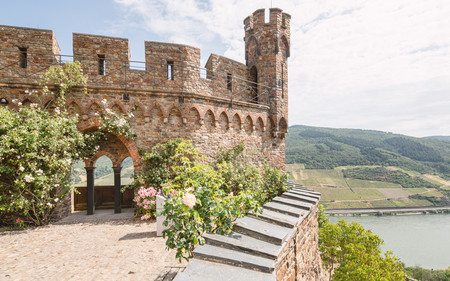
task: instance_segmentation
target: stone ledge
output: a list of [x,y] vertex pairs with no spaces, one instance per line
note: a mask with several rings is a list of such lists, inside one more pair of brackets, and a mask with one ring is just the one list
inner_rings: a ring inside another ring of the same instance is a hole
[[[252,214],[238,220],[233,233],[229,235],[205,234],[206,244],[198,247],[194,250],[194,257],[184,272],[180,273],[175,277],[174,281],[196,280],[200,281],[207,280],[231,280],[235,281],[244,280],[278,280],[282,281],[289,280],[298,275],[301,267],[299,263],[309,259],[306,255],[310,252],[308,248],[307,252],[300,248],[307,246],[303,241],[313,241],[313,247],[317,247],[317,229],[308,228],[317,228],[316,217],[310,215],[313,211],[316,216],[320,194],[294,183],[290,182],[291,190],[285,193],[264,205],[262,214]],[[315,267],[309,271],[318,271]],[[316,260],[317,256],[311,257]]]

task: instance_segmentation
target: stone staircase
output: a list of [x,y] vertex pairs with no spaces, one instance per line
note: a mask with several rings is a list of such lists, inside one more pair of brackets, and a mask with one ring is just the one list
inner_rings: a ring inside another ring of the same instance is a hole
[[198,246],[194,251],[194,257],[184,271],[175,277],[174,281],[201,280],[215,280],[219,281],[226,280],[276,280],[277,271],[285,249],[293,237],[297,233],[297,229],[304,219],[308,217],[313,207],[316,207],[321,194],[289,181],[290,190],[275,198],[271,202],[264,204],[262,214],[251,214],[243,218],[238,219],[233,229],[233,233],[228,235],[205,234],[206,245]]

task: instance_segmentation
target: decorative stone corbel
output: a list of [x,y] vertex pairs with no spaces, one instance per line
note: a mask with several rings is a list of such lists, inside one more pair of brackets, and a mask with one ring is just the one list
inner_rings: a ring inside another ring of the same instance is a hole
[[267,131],[266,130],[266,126],[263,126],[262,129],[263,132]]
[[164,117],[163,122],[165,124],[169,123],[168,122],[168,117]]
[[215,127],[219,127],[219,121],[215,120],[217,121],[214,121],[214,125]]
[[149,123],[150,121],[150,117],[145,117],[144,120],[145,122]]
[[182,120],[183,124],[187,124],[187,118],[182,118]]
[[201,119],[200,118],[199,123],[201,126],[204,125],[204,121],[205,120]]

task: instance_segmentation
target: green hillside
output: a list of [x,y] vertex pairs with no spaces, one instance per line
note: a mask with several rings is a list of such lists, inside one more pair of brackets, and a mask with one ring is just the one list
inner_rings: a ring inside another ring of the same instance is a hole
[[437,139],[441,140],[450,141],[450,136],[430,136],[425,138],[428,138],[433,139]]
[[338,129],[302,126],[290,126],[286,141],[286,164],[303,164],[306,169],[331,169],[341,166],[392,166],[424,174],[437,174],[446,179],[450,179],[450,141],[431,138],[416,138],[397,134],[368,130],[346,129]]

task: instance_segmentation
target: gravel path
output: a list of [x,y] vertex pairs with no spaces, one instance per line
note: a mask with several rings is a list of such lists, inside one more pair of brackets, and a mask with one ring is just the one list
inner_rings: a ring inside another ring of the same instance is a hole
[[126,210],[121,214],[114,215],[112,210],[98,210],[94,216],[86,216],[84,212],[72,215],[59,222],[43,227],[21,231],[0,232],[0,280],[156,280],[163,281],[172,280],[178,271],[184,270],[186,263],[181,264],[174,258],[175,252],[165,250],[165,240],[161,237],[156,237],[156,222],[146,223],[137,222],[132,219],[133,214],[130,210]]

